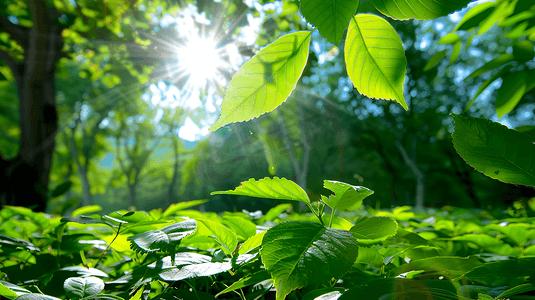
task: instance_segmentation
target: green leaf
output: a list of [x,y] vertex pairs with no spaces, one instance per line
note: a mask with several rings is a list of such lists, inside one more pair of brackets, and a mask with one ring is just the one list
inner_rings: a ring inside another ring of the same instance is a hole
[[328,180],[324,180],[324,188],[328,189],[334,193],[334,195],[330,195],[329,198],[323,197],[322,199],[327,205],[336,210],[352,211],[356,209],[361,206],[363,199],[373,194],[374,192],[367,188],[359,186],[354,186],[346,183],[335,181]]
[[519,61],[528,61],[533,59],[535,55],[534,45],[531,41],[527,40],[523,40],[523,41],[516,42],[513,46],[513,54],[515,59]]
[[369,280],[346,291],[338,300],[370,299],[425,299],[448,300],[471,300],[471,299],[459,296],[453,291],[445,286],[448,282],[444,280],[428,281],[419,281],[410,279],[392,278],[378,278]]
[[331,43],[337,45],[339,44],[348,25],[352,17],[356,12],[359,4],[359,0],[341,0],[333,1],[311,0],[300,0],[301,12],[308,22],[314,25],[325,38]]
[[284,102],[292,92],[301,76],[308,59],[310,38],[311,32],[302,31],[284,35],[263,49],[241,67],[233,77],[227,89],[222,105],[220,118],[209,128],[212,132],[223,126],[233,122],[246,121],[273,110]]
[[504,77],[501,87],[499,88],[495,105],[498,118],[500,118],[514,109],[524,95],[526,91],[527,87],[528,76],[528,72],[524,71],[517,71],[509,74],[509,76]]
[[386,20],[374,15],[363,14],[354,16],[350,22],[348,30],[344,49],[347,72],[351,80],[359,92],[367,97],[380,99],[395,100],[402,105],[405,110],[409,110],[403,95],[403,84],[405,79],[406,67],[407,63],[403,46],[400,38],[392,26]]
[[471,279],[485,280],[491,278],[516,278],[526,276],[533,276],[535,273],[535,257],[524,257],[519,259],[512,258],[505,260],[487,263],[474,269],[465,275],[464,277]]
[[5,297],[9,299],[14,299],[18,297],[18,294],[11,290],[10,288],[3,284],[3,282],[0,282],[0,296]]
[[211,256],[201,254],[193,252],[181,252],[175,254],[174,259],[174,265],[171,256],[167,256],[159,260],[146,266],[150,269],[164,270],[181,266],[195,264],[210,262],[212,258]]
[[460,52],[461,47],[461,43],[460,41],[456,41],[458,42],[454,43],[452,53],[450,59],[450,64],[452,64],[457,58]]
[[519,184],[531,186],[535,186],[535,146],[530,136],[510,129],[503,125],[486,119],[481,119],[457,115],[453,115],[455,126],[455,132],[452,134],[454,146],[459,155],[470,165],[478,171],[492,178],[508,183]]
[[75,209],[71,214],[71,217],[75,217],[77,216],[90,214],[101,211],[102,209],[102,207],[98,205],[89,205],[91,206],[86,206]]
[[454,33],[450,33],[448,34],[439,40],[438,44],[454,44],[460,41],[460,37],[456,34]]
[[479,295],[478,293],[478,300],[494,300],[494,298],[488,295],[480,293]]
[[264,216],[259,219],[258,224],[262,224],[266,222],[267,221],[272,221],[279,217],[279,215],[288,210],[292,208],[292,204],[288,203],[284,203],[276,206],[270,209]]
[[498,239],[497,239],[485,234],[468,234],[460,236],[455,236],[449,240],[470,242],[475,244],[479,247],[500,255],[519,255],[522,251],[518,248],[514,248]]
[[335,300],[339,298],[345,290],[346,289],[333,287],[329,287],[327,288],[323,288],[315,290],[312,291],[304,295],[301,299],[302,300]]
[[436,18],[447,15],[466,6],[471,0],[370,0],[375,7],[382,13],[394,19],[402,20],[406,20],[414,18],[418,20],[427,20]]
[[58,298],[46,295],[30,293],[31,294],[24,294],[16,298],[16,300],[61,300]]
[[426,64],[423,69],[424,72],[429,70],[435,67],[446,55],[447,49],[445,49],[443,50],[438,52],[433,55]]
[[87,277],[92,276],[106,278],[108,277],[108,275],[102,271],[98,269],[94,268],[81,267],[77,266],[74,266],[70,267],[65,267],[57,271],[60,272],[73,273],[77,275],[75,276],[65,276],[68,277]]
[[167,217],[179,211],[208,202],[208,200],[207,199],[203,199],[201,200],[197,200],[187,201],[176,203],[171,204],[163,213],[162,217]]
[[503,68],[489,79],[482,83],[475,95],[468,104],[464,110],[465,113],[471,106],[478,96],[489,86],[495,81],[499,78],[505,75],[512,67],[511,65],[507,66]]
[[535,291],[535,285],[530,283],[526,283],[528,284],[522,284],[509,289],[497,296],[496,299],[503,299],[520,294],[528,292]]
[[161,229],[140,233],[130,237],[127,240],[131,241],[131,248],[136,251],[145,253],[159,251],[165,251],[179,244],[180,241],[185,237],[194,233],[197,227],[197,222],[192,219],[187,220],[170,225]]
[[374,248],[359,247],[359,253],[357,258],[356,263],[365,264],[371,265],[377,268],[381,268],[384,264],[384,257]]
[[101,293],[104,289],[104,282],[99,278],[90,276],[92,277],[79,278],[81,277],[71,277],[65,280],[63,287],[66,293],[67,297],[73,300],[83,298]]
[[256,234],[256,225],[251,221],[241,217],[236,216],[224,215],[223,218],[223,224],[233,231],[242,241],[248,239]]
[[209,230],[210,234],[215,240],[215,241],[221,245],[223,250],[227,255],[231,256],[236,248],[238,243],[237,239],[233,232],[224,226],[220,224],[213,221],[199,219],[198,222],[205,226]]
[[452,31],[464,30],[468,31],[476,27],[490,15],[496,6],[496,2],[485,2],[471,8],[464,16],[462,19]]
[[356,239],[360,242],[364,242],[371,243],[380,241],[384,241],[386,239],[395,235],[397,231],[398,226],[397,222],[393,219],[388,217],[376,217],[366,218],[366,217],[358,220],[356,224],[352,227],[350,231]]
[[192,278],[209,276],[225,272],[232,268],[232,264],[229,262],[206,262],[208,263],[193,264],[184,266],[179,268],[175,268],[167,270],[159,274],[160,279],[164,281],[177,281]]
[[478,267],[484,265],[475,257],[464,258],[462,257],[451,257],[444,256],[440,257],[434,257],[411,261],[411,262],[393,270],[390,275],[395,276],[411,271],[423,270],[429,273],[433,276],[436,275],[436,276],[440,275],[445,277],[450,280],[457,278],[469,272]]
[[514,58],[513,54],[503,54],[498,57],[486,63],[481,67],[477,69],[468,76],[467,78],[474,78],[479,76],[489,71],[495,70],[496,69],[514,60]]
[[217,294],[216,297],[229,292],[245,287],[256,284],[265,280],[267,280],[271,278],[269,274],[264,269],[253,274],[249,274],[243,277],[222,291]]
[[254,249],[260,246],[262,242],[262,240],[265,234],[265,231],[257,234],[251,237],[244,242],[239,249],[238,252],[240,255],[245,254]]
[[325,282],[333,278],[338,278],[347,272],[356,259],[358,252],[358,245],[356,240],[349,231],[327,228],[317,223],[301,222],[286,222],[278,225],[268,230],[265,234],[260,252],[264,265],[274,280],[277,292],[276,299],[280,300],[285,298],[292,290],[312,284],[317,284]]
[[292,181],[282,178],[275,177],[271,178],[266,177],[257,181],[254,179],[240,183],[242,184],[234,190],[212,192],[211,195],[218,194],[223,194],[238,195],[281,200],[294,200],[310,204],[310,201],[305,191],[298,185]]

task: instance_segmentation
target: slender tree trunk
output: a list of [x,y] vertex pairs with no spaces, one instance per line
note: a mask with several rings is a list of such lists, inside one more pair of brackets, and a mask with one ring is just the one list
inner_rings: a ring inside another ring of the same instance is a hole
[[75,162],[78,168],[78,172],[82,183],[82,189],[83,195],[82,202],[82,206],[87,206],[93,204],[91,191],[90,193],[91,187],[88,178],[88,168],[89,160],[86,156],[85,160],[85,164],[83,166],[79,158],[79,153],[75,141],[75,128],[72,128],[72,133],[70,142],[71,148],[71,152]]
[[136,202],[136,194],[137,182],[132,183],[134,184],[128,184],[129,192],[129,207],[136,207],[137,209]]
[[415,199],[415,210],[422,210],[424,206],[425,188],[425,175],[419,168],[416,163],[416,159],[411,159],[403,146],[400,142],[396,140],[395,144],[402,156],[404,161],[411,170],[416,178]]
[[168,190],[167,204],[168,206],[172,203],[176,201],[174,201],[175,194],[175,190],[179,175],[179,147],[178,142],[176,137],[172,137],[173,146],[174,154],[174,158],[173,173],[171,181],[169,185]]
[[24,59],[22,63],[17,63],[6,51],[1,51],[0,56],[9,67],[14,75],[18,88],[20,104],[20,143],[19,154],[15,159],[8,161],[2,159],[1,165],[2,169],[0,192],[0,205],[15,205],[31,207],[38,211],[44,211],[46,207],[48,185],[54,147],[54,141],[58,126],[55,97],[55,78],[56,68],[55,64],[60,57],[64,42],[61,36],[61,28],[55,25],[49,16],[48,9],[42,0],[27,0],[28,6],[34,27],[28,28],[20,27],[2,20],[2,24],[15,40],[20,43],[24,50]]

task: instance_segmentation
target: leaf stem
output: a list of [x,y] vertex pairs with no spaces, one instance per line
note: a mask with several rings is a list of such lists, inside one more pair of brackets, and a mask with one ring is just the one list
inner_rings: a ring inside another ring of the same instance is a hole
[[96,264],[94,265],[97,266],[99,264],[104,254],[105,253],[106,253],[111,245],[116,239],[118,236],[119,235],[122,223],[119,223],[119,228],[118,226],[117,232],[113,239],[112,240],[106,248],[101,254]]

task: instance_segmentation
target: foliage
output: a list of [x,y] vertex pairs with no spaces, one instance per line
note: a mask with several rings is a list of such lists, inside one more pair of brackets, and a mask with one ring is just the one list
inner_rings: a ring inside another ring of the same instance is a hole
[[[66,218],[33,212],[25,208],[7,207],[0,211],[2,225],[0,233],[0,258],[3,264],[0,295],[12,299],[36,298],[51,299],[214,299],[214,295],[222,299],[272,299],[276,293],[276,299],[352,299],[356,298],[373,299],[388,297],[395,299],[427,297],[431,299],[499,299],[503,298],[522,299],[535,289],[533,278],[535,271],[535,229],[531,218],[500,215],[493,217],[486,211],[477,212],[448,208],[416,214],[406,209],[358,216],[354,213],[336,217],[334,222],[331,214],[324,214],[324,203],[320,201],[309,206],[314,214],[281,213],[291,207],[275,208],[262,217],[238,212],[219,215],[198,213],[193,218],[187,217],[189,212],[174,205],[165,210],[118,212],[102,216],[91,214],[92,208],[84,209],[89,215],[81,215],[77,212]],[[267,178],[259,181],[247,181],[251,188],[270,182],[288,185],[292,181],[276,178]],[[325,185],[333,184],[357,190],[354,186],[326,180]],[[249,226],[243,224],[251,224],[253,232],[246,234],[239,230]],[[251,190],[237,189],[233,191],[249,194]],[[324,216],[331,217],[331,225],[326,224]]]

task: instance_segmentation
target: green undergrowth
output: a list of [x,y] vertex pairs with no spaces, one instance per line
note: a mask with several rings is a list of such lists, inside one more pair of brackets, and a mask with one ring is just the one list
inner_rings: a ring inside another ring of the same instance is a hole
[[33,212],[26,208],[6,207],[0,211],[0,295],[9,299],[137,300],[158,299],[167,300],[190,299],[491,299],[534,299],[535,283],[535,220],[532,201],[500,213],[447,207],[415,213],[410,207],[398,207],[386,212],[362,207],[363,199],[372,194],[372,190],[334,181],[324,181],[326,196],[312,202],[304,191],[292,181],[276,178],[245,181],[233,191],[214,192],[304,202],[310,211],[306,213],[295,213],[290,203],[277,205],[264,214],[244,212],[204,213],[190,209],[200,201],[176,203],[164,210],[140,211],[119,211],[106,215],[99,215],[100,206],[81,207],[65,217]]

